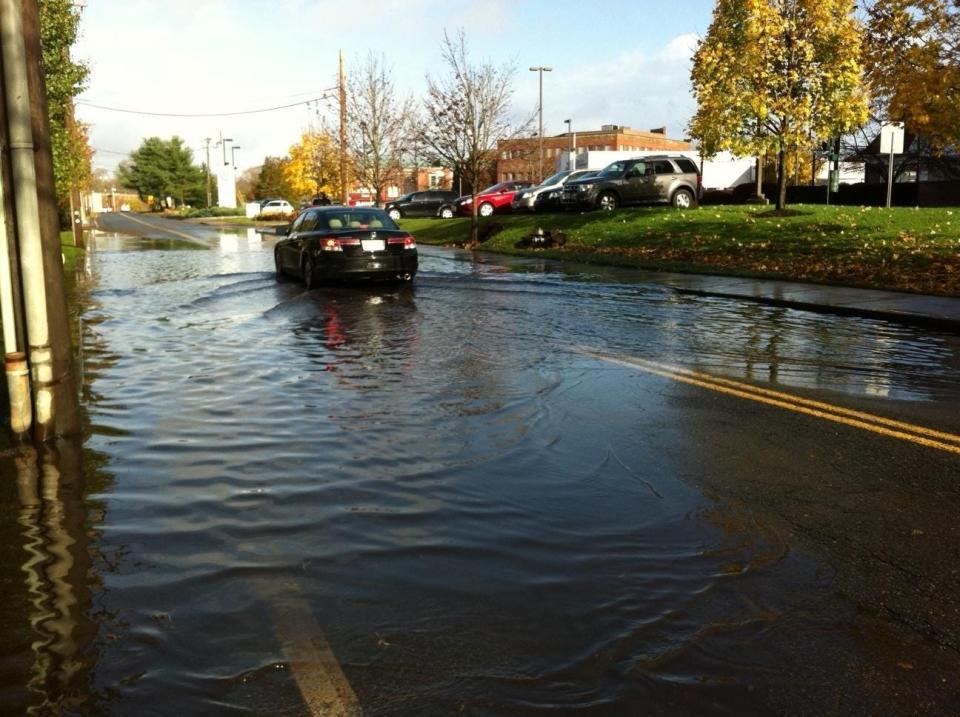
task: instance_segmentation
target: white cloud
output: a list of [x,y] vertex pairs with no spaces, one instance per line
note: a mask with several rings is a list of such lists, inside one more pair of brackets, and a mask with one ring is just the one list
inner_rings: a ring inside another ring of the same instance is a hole
[[[546,76],[544,93],[545,133],[556,134],[565,131],[564,119],[572,118],[574,130],[598,129],[603,124],[620,124],[643,130],[666,125],[671,138],[684,138],[686,125],[694,109],[689,77],[696,36],[690,33],[675,37],[654,52],[640,46],[624,50],[609,59],[577,68],[555,67],[555,72]],[[517,95],[518,103],[535,109],[537,104],[536,88],[527,83]]]
[[[517,6],[504,0],[489,0],[479,13],[475,0],[371,0],[360,12],[338,0],[278,0],[268,3],[222,0],[128,0],[123,3],[87,3],[76,55],[91,63],[90,86],[81,99],[108,106],[147,111],[194,113],[235,111],[286,104],[308,99],[312,92],[335,85],[338,49],[343,48],[348,66],[371,50],[383,53],[394,66],[398,87],[416,96],[423,93],[425,73],[439,71],[439,40],[445,28],[467,27],[471,54],[478,61],[517,62],[515,108],[517,115],[529,115],[537,108],[537,75],[527,72],[528,65],[551,63],[555,71],[544,76],[546,130],[552,134],[564,131],[563,118],[572,118],[575,129],[597,128],[604,123],[624,124],[642,129],[667,124],[670,136],[681,136],[693,108],[689,90],[689,62],[696,36],[680,33],[659,47],[639,46],[604,55],[610,49],[595,45],[580,56],[597,59],[586,64],[565,52],[562,34],[521,43],[510,18]],[[205,137],[217,138],[221,130],[241,147],[236,156],[241,169],[261,163],[265,155],[284,155],[314,116],[305,106],[270,113],[218,118],[167,118],[109,112],[79,105],[77,117],[91,125],[91,143],[96,148],[126,153],[136,148],[144,137],[179,135],[199,151]],[[122,156],[100,152],[95,164],[112,169]],[[336,125],[332,102],[327,117]]]

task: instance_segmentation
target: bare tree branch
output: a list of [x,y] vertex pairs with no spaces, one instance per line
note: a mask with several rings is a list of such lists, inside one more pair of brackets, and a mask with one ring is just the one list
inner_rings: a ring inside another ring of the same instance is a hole
[[476,64],[470,61],[464,30],[452,37],[445,31],[441,49],[446,73],[438,77],[427,75],[427,95],[424,102],[424,118],[417,133],[423,145],[444,164],[450,167],[470,185],[472,194],[471,244],[477,242],[477,216],[476,195],[479,183],[495,163],[498,142],[515,137],[530,127],[530,119],[518,126],[511,123],[509,111],[513,90],[514,65],[495,66],[489,63]]
[[353,161],[355,175],[364,185],[373,191],[377,207],[382,202],[384,189],[393,182],[402,185],[402,162],[409,143],[409,129],[413,114],[413,101],[411,97],[403,98],[398,96],[390,69],[383,58],[370,53],[366,61],[348,80],[347,118],[348,130],[348,145]]

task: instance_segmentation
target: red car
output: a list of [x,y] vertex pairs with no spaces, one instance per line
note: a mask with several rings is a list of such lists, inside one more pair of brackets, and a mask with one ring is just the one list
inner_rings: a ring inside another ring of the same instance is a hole
[[[506,212],[511,211],[511,203],[517,191],[531,186],[533,182],[523,181],[509,181],[496,184],[484,190],[477,195],[478,214],[485,217],[489,216],[496,212]],[[456,212],[462,216],[470,216],[472,211],[472,196],[466,195],[456,200],[454,204]]]

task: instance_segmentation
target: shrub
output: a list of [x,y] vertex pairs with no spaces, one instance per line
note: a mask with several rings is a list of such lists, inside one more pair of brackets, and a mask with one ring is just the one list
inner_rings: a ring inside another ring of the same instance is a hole
[[212,207],[204,208],[193,208],[182,210],[180,216],[184,218],[220,217],[237,216],[244,216],[244,209],[240,208]]

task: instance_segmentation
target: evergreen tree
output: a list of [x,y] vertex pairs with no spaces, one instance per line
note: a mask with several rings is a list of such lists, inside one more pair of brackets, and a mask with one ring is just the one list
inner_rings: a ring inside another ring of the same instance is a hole
[[202,203],[205,193],[205,178],[202,168],[193,164],[193,154],[180,137],[173,136],[169,141],[154,137],[145,139],[137,150],[131,153],[129,161],[122,162],[118,170],[118,179],[125,186],[136,190],[142,200],[157,204],[169,196],[180,203]]

